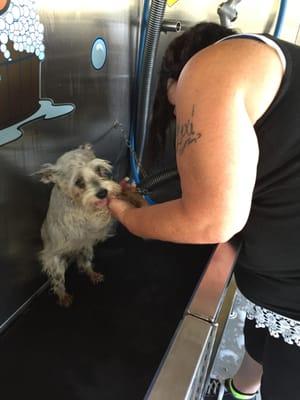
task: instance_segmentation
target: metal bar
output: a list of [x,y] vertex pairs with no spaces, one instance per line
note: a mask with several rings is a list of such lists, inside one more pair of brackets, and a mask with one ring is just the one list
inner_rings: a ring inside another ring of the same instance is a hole
[[0,325],[0,335],[28,308],[35,298],[36,298],[46,290],[49,286],[49,281],[46,281],[39,289],[22,304],[9,318]]
[[231,278],[235,262],[237,258],[240,247],[240,242],[228,242],[226,243],[222,243],[217,246],[211,258],[208,263],[206,270],[187,308],[186,313],[205,320],[209,322],[215,322],[216,320],[226,292],[229,283]]
[[180,21],[176,20],[164,20],[162,23],[161,30],[166,33],[169,32],[180,32],[182,29],[182,25]]
[[176,333],[146,396],[145,400],[193,400],[200,399],[205,387],[213,362],[230,310],[235,286],[233,280],[231,280],[233,268],[240,249],[240,243],[237,239],[217,245],[209,261],[205,272],[186,310],[184,318]]
[[209,340],[216,334],[216,326],[192,316],[187,315],[183,320],[173,341],[167,356],[161,368],[159,373],[144,400],[186,400],[190,398],[191,393],[195,390],[194,383],[196,374],[199,368],[203,369],[203,374],[206,375],[205,370],[207,368],[206,361],[210,358],[207,354]]

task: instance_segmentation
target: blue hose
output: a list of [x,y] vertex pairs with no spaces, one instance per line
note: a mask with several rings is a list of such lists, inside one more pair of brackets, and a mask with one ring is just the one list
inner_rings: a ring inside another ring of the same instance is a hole
[[279,37],[283,24],[285,16],[287,4],[287,0],[281,0],[278,16],[275,28],[274,35],[275,37]]
[[[150,0],[145,0],[143,9],[143,13],[141,23],[141,33],[140,38],[139,49],[136,61],[135,74],[135,83],[134,85],[135,93],[137,92],[138,84],[138,79],[140,75],[142,60],[142,56],[144,51],[146,34],[146,30],[147,24],[149,17],[149,4]],[[129,137],[130,149],[130,164],[131,170],[133,177],[133,179],[136,184],[140,184],[139,170],[134,156],[135,152],[135,133],[134,129],[136,126],[136,104],[134,104],[132,108],[132,114],[130,126],[130,133]]]
[[[156,14],[164,10],[161,9],[161,5],[159,4],[153,8],[151,3],[151,12],[150,9],[150,0],[145,0],[143,10],[141,25],[141,33],[139,46],[139,50],[136,63],[135,92],[139,92],[138,101],[141,102],[141,92],[143,97],[142,101],[148,99],[150,87],[146,86],[146,93],[142,92],[138,81],[141,78],[143,64],[145,52],[147,51],[147,56],[149,56],[149,47],[152,43],[156,48],[157,44],[155,41],[157,36],[149,35],[149,31],[147,32],[149,22],[154,28],[155,33],[159,35],[160,29],[156,20]],[[141,183],[139,166],[136,161],[135,150],[136,147],[135,142],[135,130],[137,126],[137,104],[133,104],[132,110],[132,115],[130,127],[129,144],[130,142],[130,160],[131,172],[134,180],[137,185]],[[146,200],[149,204],[156,204],[149,196],[144,196]],[[142,111],[147,115],[148,110],[146,106]],[[146,67],[152,68],[148,61]],[[143,146],[145,137],[143,139],[142,148]],[[149,84],[148,79],[145,84]],[[138,105],[140,109],[140,104]],[[151,60],[152,64],[153,60]]]
[[142,84],[139,86],[138,99],[138,105],[137,109],[138,115],[136,131],[139,136],[138,163],[142,162],[146,141],[151,103],[151,92],[154,69],[154,65],[156,58],[162,24],[165,12],[166,0],[152,0],[149,11],[149,17],[147,25],[145,44],[142,61],[140,80]]
[[[141,34],[140,38],[139,49],[136,62],[135,73],[135,81],[134,88],[136,94],[138,87],[138,78],[140,77],[142,62],[142,57],[144,52],[146,36],[147,25],[149,18],[150,0],[145,0],[143,10],[141,25]],[[130,144],[130,163],[131,171],[134,181],[138,186],[141,182],[138,166],[136,162],[135,156],[135,137],[136,117],[137,119],[136,110],[136,104],[133,104],[132,109],[132,114],[130,126],[129,142]],[[149,196],[144,196],[145,200],[150,204],[156,204]]]

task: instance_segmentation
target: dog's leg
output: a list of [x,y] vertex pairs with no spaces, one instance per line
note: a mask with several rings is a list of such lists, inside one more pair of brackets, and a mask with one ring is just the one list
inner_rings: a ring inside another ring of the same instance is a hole
[[73,299],[71,295],[66,292],[65,285],[65,273],[67,266],[67,261],[64,257],[55,255],[56,256],[52,256],[44,254],[41,257],[43,266],[43,270],[48,276],[50,280],[50,284],[53,292],[58,297],[58,301],[61,306],[68,307],[71,305]]
[[81,271],[87,274],[93,284],[97,284],[103,281],[104,280],[104,276],[100,273],[97,272],[93,270],[92,259],[93,261],[93,250],[91,246],[90,248],[86,248],[82,249],[82,250],[78,256],[77,261],[80,272]]

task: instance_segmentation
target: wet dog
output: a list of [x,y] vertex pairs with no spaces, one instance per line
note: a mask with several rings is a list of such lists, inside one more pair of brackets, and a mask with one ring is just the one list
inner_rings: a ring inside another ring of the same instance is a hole
[[[76,261],[80,270],[88,275],[93,284],[99,284],[103,279],[103,274],[94,271],[92,262],[93,258],[93,248],[96,243],[105,241],[111,234],[114,220],[107,207],[109,196],[123,197],[122,187],[111,179],[111,165],[106,161],[96,157],[90,145],[83,145],[62,155],[55,164],[44,164],[37,173],[43,183],[54,183],[51,195],[47,215],[41,229],[41,234],[44,246],[39,255],[43,270],[49,277],[52,290],[57,297],[60,305],[67,307],[72,303],[72,296],[65,291],[65,272],[70,262]],[[139,206],[139,196],[129,199],[135,206]]]

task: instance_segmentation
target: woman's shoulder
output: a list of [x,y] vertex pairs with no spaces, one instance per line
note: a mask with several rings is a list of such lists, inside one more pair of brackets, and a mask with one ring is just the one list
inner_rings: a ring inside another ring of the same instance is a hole
[[250,117],[253,123],[262,116],[273,100],[280,86],[284,72],[281,61],[277,53],[274,49],[262,42],[238,37],[237,38],[216,43],[196,53],[186,64],[180,76],[179,81],[185,81],[186,86],[193,85],[199,85],[202,93],[213,88],[215,90],[230,90],[243,93]]

